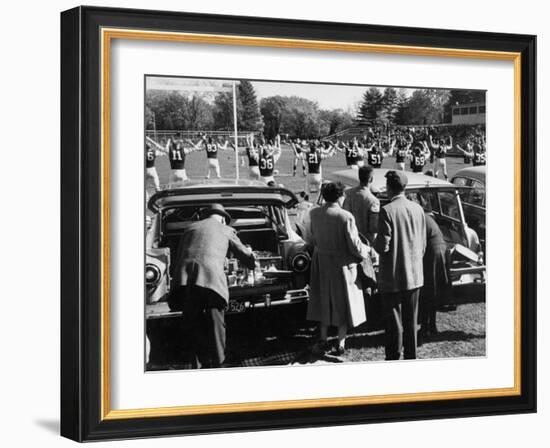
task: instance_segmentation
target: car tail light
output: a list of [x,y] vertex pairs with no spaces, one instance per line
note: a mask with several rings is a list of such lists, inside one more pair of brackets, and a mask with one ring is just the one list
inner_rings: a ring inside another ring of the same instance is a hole
[[301,273],[306,271],[310,268],[311,260],[310,255],[304,252],[299,252],[292,257],[291,262],[291,266],[294,271]]
[[145,281],[147,286],[152,286],[156,285],[159,281],[161,277],[161,272],[159,268],[155,265],[153,264],[147,264],[145,268]]

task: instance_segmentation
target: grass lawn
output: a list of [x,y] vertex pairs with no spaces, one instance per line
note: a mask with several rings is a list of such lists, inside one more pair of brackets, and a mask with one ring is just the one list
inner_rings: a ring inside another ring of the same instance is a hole
[[[292,191],[299,192],[304,190],[305,182],[305,177],[301,176],[302,171],[300,162],[298,163],[297,176],[292,176],[293,153],[290,146],[282,144],[282,154],[276,166],[279,171],[279,175],[275,176],[276,180]],[[192,179],[202,180],[205,176],[206,170],[206,156],[204,151],[198,151],[188,155],[186,159],[186,167],[187,175]],[[235,165],[235,154],[233,150],[225,150],[218,153],[222,177],[227,178],[234,178],[236,170]],[[346,168],[345,161],[343,154],[337,152],[335,156],[322,162],[323,173],[327,173]],[[170,171],[169,163],[166,156],[157,157],[156,166],[161,185],[168,183]],[[462,158],[448,158],[447,161],[449,180],[458,169],[465,167]],[[394,158],[386,158],[383,162],[382,168],[391,168],[394,164]],[[241,178],[248,178],[248,169],[247,165],[239,168]],[[433,168],[432,164],[427,164],[426,169]]]

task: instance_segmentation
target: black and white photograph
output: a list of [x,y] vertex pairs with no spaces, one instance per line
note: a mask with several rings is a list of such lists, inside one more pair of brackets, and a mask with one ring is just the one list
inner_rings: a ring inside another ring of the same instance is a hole
[[284,366],[293,367],[324,364],[486,356],[486,329],[485,184],[488,153],[486,138],[486,91],[455,88],[328,84],[262,80],[177,77],[145,75],[144,127],[145,281],[146,371]]

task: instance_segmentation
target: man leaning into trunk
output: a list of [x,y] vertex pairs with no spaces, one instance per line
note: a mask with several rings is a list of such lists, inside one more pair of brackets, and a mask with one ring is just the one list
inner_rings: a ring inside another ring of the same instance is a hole
[[244,246],[233,228],[228,225],[231,218],[221,204],[214,204],[200,210],[200,221],[192,222],[185,228],[179,244],[174,271],[174,289],[169,299],[170,309],[182,311],[185,325],[191,332],[191,354],[194,368],[218,368],[224,363],[225,357],[226,336],[224,311],[229,299],[229,292],[224,267],[225,258],[229,251],[251,270],[255,265],[255,257],[251,250]]

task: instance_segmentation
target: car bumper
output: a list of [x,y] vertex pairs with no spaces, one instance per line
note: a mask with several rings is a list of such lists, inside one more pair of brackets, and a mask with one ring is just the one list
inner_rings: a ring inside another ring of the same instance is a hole
[[449,270],[453,287],[469,285],[485,285],[485,277],[486,267],[483,265],[478,265],[476,266],[469,266],[457,268],[452,268]]
[[[308,290],[304,288],[305,289],[288,290],[283,296],[273,297],[270,292],[257,293],[248,299],[235,299],[231,298],[230,302],[237,301],[243,306],[238,308],[238,312],[232,311],[230,306],[226,311],[226,315],[236,314],[240,314],[244,312],[249,311],[301,304],[307,302],[309,298]],[[181,317],[182,311],[171,311],[168,306],[168,302],[160,302],[146,306],[146,316],[147,320]]]

